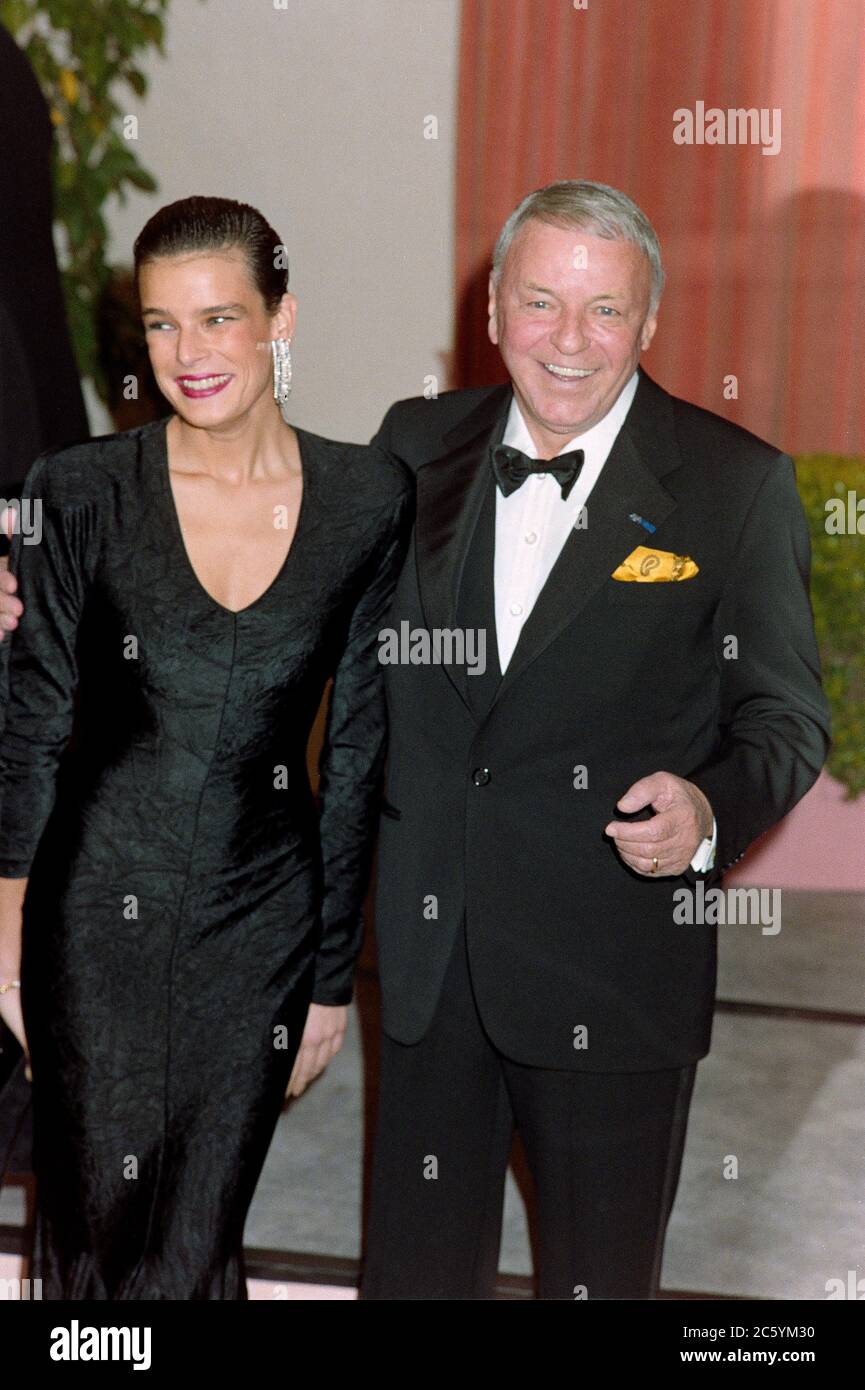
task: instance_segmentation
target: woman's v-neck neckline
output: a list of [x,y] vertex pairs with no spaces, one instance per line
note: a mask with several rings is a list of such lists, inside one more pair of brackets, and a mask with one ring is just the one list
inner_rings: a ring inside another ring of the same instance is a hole
[[202,583],[191,559],[183,533],[175,497],[171,486],[167,434],[167,425],[174,416],[169,416],[160,421],[159,441],[160,465],[159,471],[176,538],[183,556],[186,569],[198,590],[214,608],[233,618],[238,618],[260,605],[272,592],[283,576],[296,550],[307,508],[311,471],[308,460],[304,454],[304,438],[307,432],[293,425],[297,438],[302,480],[301,499],[294,531],[288,550],[279,569],[269,584],[252,602],[237,610],[231,609],[217,600]]

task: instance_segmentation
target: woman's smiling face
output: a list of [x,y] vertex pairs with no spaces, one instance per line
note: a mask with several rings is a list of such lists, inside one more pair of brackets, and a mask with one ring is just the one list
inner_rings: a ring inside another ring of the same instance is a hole
[[272,393],[273,370],[270,343],[274,337],[292,337],[296,302],[291,294],[285,294],[275,315],[269,315],[263,297],[252,281],[245,253],[240,248],[217,252],[178,254],[143,263],[139,272],[139,294],[150,359],[159,387],[178,415],[192,425],[203,427],[225,426],[245,415],[266,393]]

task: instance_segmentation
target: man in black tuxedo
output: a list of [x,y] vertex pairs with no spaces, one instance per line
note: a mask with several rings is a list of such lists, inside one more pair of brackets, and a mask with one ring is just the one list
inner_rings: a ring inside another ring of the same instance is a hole
[[[540,1298],[652,1298],[657,1288],[666,1225],[675,1197],[696,1063],[709,1051],[716,967],[716,927],[681,924],[682,890],[717,881],[755,838],[786,815],[815,781],[829,747],[829,724],[809,601],[810,540],[790,458],[726,420],[667,394],[637,366],[654,333],[663,277],[655,233],[630,199],[602,185],[565,180],[527,197],[502,229],[490,282],[490,333],[510,371],[510,385],[398,402],[387,414],[375,440],[417,470],[416,536],[395,595],[390,625],[416,657],[387,665],[390,743],[379,843],[375,918],[383,1001],[381,1095],[362,1298],[491,1298],[497,1269],[506,1165],[514,1126],[521,1132],[536,1191]],[[420,664],[424,633],[472,632],[487,661]]]

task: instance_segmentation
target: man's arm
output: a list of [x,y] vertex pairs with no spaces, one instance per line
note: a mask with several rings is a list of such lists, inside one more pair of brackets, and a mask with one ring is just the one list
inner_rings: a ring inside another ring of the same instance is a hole
[[715,655],[720,670],[721,744],[713,756],[687,776],[705,794],[717,819],[718,835],[713,877],[718,877],[742,856],[755,839],[783,818],[813,785],[825,761],[831,741],[830,707],[821,685],[820,663],[809,596],[811,546],[807,522],[796,485],[793,461],[782,454],[756,494],[738,540],[731,572],[714,618]]
[[[605,831],[614,836],[620,856],[640,873],[653,873],[651,854],[658,852],[660,873],[680,874],[690,882],[716,882],[760,834],[782,819],[811,787],[824,763],[831,737],[829,706],[820,682],[820,664],[809,597],[810,537],[791,458],[781,454],[757,491],[736,544],[730,574],[715,615],[713,637],[720,680],[719,745],[713,755],[685,778],[660,771],[638,780],[620,801],[621,810],[634,811],[651,802],[657,814],[653,822],[612,822]],[[711,835],[716,840],[713,860],[702,841]]]

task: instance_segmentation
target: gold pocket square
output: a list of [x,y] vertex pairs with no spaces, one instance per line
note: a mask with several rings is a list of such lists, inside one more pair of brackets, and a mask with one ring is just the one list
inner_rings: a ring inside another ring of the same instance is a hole
[[667,551],[637,546],[614,571],[612,575],[612,579],[627,582],[666,582],[690,579],[699,572],[699,567],[690,557],[675,554]]

